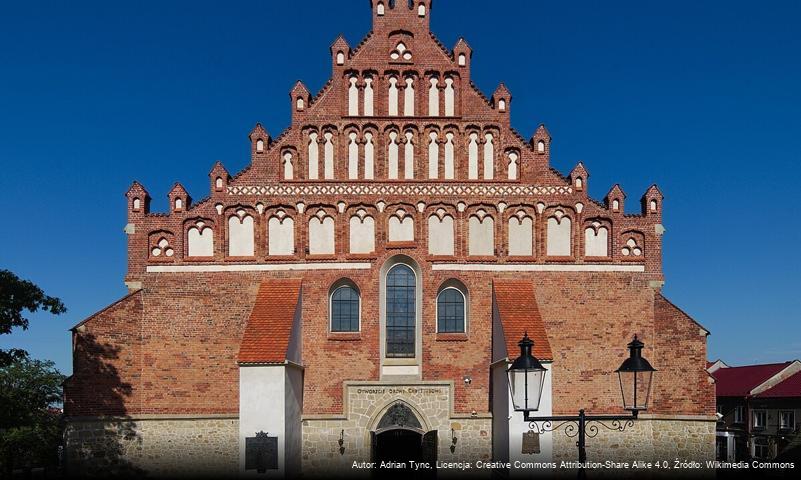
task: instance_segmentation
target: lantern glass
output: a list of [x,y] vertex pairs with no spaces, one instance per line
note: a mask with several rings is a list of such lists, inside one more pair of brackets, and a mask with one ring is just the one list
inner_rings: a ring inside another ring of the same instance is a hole
[[653,376],[653,370],[647,370],[645,371],[618,371],[622,395],[625,409],[633,411],[646,410],[648,405],[651,385],[651,381]]
[[642,356],[642,352],[644,345],[635,335],[633,341],[628,344],[629,352],[629,357],[621,365],[617,372],[619,375],[620,385],[625,409],[636,412],[647,409],[654,369],[647,360]]
[[537,411],[539,408],[546,371],[544,368],[522,369],[515,369],[513,368],[508,371],[510,391],[515,411]]

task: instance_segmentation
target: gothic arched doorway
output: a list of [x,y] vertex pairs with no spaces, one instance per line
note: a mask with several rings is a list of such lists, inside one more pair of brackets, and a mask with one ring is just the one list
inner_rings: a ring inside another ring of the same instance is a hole
[[[378,466],[383,462],[403,462],[407,464],[411,461],[428,463],[432,469],[428,471],[433,474],[436,464],[438,443],[436,430],[426,432],[418,418],[408,405],[402,402],[397,402],[388,408],[380,420],[375,431],[371,432],[372,461]],[[425,475],[426,471],[420,471],[416,473]],[[386,469],[383,473],[390,473]],[[400,472],[404,470],[396,470]]]

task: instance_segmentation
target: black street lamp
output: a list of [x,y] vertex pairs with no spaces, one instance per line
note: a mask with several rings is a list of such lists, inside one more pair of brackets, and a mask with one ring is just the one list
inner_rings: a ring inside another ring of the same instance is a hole
[[[526,422],[530,422],[530,428],[539,433],[553,431],[565,425],[565,433],[570,437],[578,436],[579,461],[581,465],[579,475],[583,474],[586,457],[585,436],[595,437],[598,433],[597,424],[611,430],[623,431],[633,425],[633,421],[637,419],[639,411],[647,409],[653,374],[656,371],[642,355],[644,344],[635,337],[632,342],[627,345],[630,355],[615,372],[618,373],[624,409],[631,412],[629,416],[611,415],[586,415],[584,409],[580,409],[578,416],[563,416],[533,417],[531,414],[539,409],[543,389],[546,370],[532,352],[534,343],[526,333],[519,343],[521,354],[511,365],[507,371],[510,391],[515,411],[522,411]],[[541,427],[536,422],[542,422]]]

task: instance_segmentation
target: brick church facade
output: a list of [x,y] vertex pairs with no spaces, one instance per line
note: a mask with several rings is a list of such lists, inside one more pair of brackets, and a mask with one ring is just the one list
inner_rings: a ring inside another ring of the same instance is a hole
[[127,193],[128,295],[73,327],[74,373],[65,383],[67,465],[73,469],[258,475],[246,457],[248,440],[263,431],[276,443],[277,462],[267,475],[349,472],[353,461],[387,458],[399,447],[437,461],[575,460],[575,439],[560,431],[541,435],[538,453],[523,453],[522,440],[529,427],[511,407],[505,371],[524,332],[535,340],[535,354],[548,367],[541,414],[623,413],[615,369],[627,355],[626,345],[636,333],[646,344],[644,354],[657,370],[648,409],[626,432],[603,431],[587,442],[589,459],[714,459],[714,386],[705,370],[707,331],[662,295],[662,195],[655,185],[643,194],[636,213],[627,213],[626,194],[615,184],[601,202],[588,196],[589,172],[580,163],[566,176],[550,167],[551,136],[543,125],[528,140],[510,126],[511,93],[502,83],[489,98],[471,83],[472,50],[462,38],[449,50],[428,30],[432,0],[371,0],[373,30],[353,49],[341,36],[331,46],[332,77],[315,96],[299,81],[290,92],[291,126],[274,138],[258,124],[250,134],[251,164],[233,176],[219,162],[210,170],[210,195],[195,203],[179,183],[169,192],[169,213],[151,213],[149,192],[135,181]]

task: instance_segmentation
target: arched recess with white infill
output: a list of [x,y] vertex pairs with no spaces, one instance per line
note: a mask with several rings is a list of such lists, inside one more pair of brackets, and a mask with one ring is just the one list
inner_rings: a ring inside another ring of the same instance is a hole
[[390,242],[411,242],[415,240],[414,229],[414,219],[407,209],[399,208],[388,218],[388,233],[387,240]]
[[185,254],[189,257],[213,257],[214,253],[214,232],[208,221],[201,219],[200,220],[192,221],[187,228],[186,239],[187,250]]
[[468,255],[473,256],[491,256],[495,254],[495,244],[494,246],[495,237],[494,233],[495,229],[495,223],[493,217],[485,210],[482,207],[474,212],[469,218],[468,225],[468,234],[469,238],[468,247]]
[[309,219],[308,235],[309,251],[309,255],[333,255],[335,252],[335,225],[334,218],[321,208]]
[[454,216],[448,212],[445,208],[438,208],[435,212],[428,217],[428,254],[438,256],[453,256],[455,253],[455,247]]
[[268,226],[268,256],[289,256],[295,254],[295,220],[283,209],[279,209],[269,215]]
[[611,236],[609,222],[599,219],[595,219],[585,224],[584,231],[584,257],[608,257],[610,252],[609,243]]
[[255,236],[254,219],[253,215],[243,208],[236,208],[228,218],[228,256],[235,257],[250,257],[255,255]]
[[508,226],[508,256],[534,256],[534,218],[533,214],[525,209],[521,208],[516,210],[509,218],[507,222]]
[[572,255],[572,219],[561,209],[557,209],[547,218],[546,247],[546,254],[549,256],[555,256],[566,257]]
[[375,221],[373,216],[371,216],[365,208],[359,208],[350,216],[349,223],[349,252],[352,254],[366,254],[375,252]]

